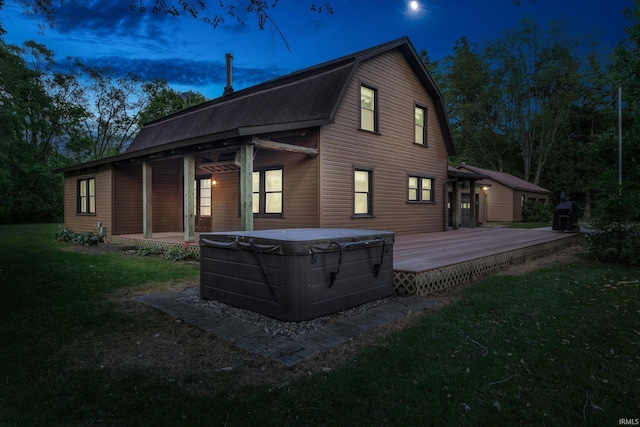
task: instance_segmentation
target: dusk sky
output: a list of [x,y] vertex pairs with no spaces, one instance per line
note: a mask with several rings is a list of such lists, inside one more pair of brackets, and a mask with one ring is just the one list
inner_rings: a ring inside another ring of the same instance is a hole
[[244,27],[230,17],[216,29],[189,16],[173,17],[130,11],[129,0],[68,1],[58,11],[55,28],[42,27],[43,21],[23,16],[16,0],[6,0],[0,12],[0,21],[7,32],[4,37],[5,42],[16,45],[32,38],[56,52],[57,61],[63,63],[67,56],[77,57],[90,66],[107,66],[124,74],[132,72],[148,80],[156,78],[167,80],[174,89],[181,91],[193,90],[203,93],[208,99],[220,96],[225,85],[225,52],[234,54],[234,88],[238,90],[291,72],[405,36],[409,37],[416,50],[425,49],[433,60],[438,60],[451,53],[456,40],[464,36],[473,42],[480,43],[500,37],[505,30],[515,27],[524,17],[534,17],[543,25],[553,20],[564,20],[572,34],[597,40],[602,54],[606,56],[625,35],[623,28],[629,24],[622,11],[634,5],[632,0],[420,0],[418,10],[411,10],[408,0],[322,0],[315,4],[331,3],[333,10],[331,15],[310,11],[311,0],[281,0],[269,14],[284,35],[290,51],[274,26],[268,23],[263,31],[259,30],[254,17],[248,17]]

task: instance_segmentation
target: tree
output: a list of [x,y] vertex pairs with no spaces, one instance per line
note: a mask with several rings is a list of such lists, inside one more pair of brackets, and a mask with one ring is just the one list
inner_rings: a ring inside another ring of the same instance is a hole
[[58,117],[53,99],[49,97],[40,78],[40,74],[28,67],[22,55],[25,51],[15,46],[8,46],[0,41],[0,198],[2,202],[0,209],[0,222],[52,221],[59,218],[62,211],[62,182],[61,177],[53,175],[51,170],[62,165],[56,150],[55,139],[59,136]]
[[456,42],[452,55],[444,58],[441,72],[442,88],[454,135],[460,152],[455,161],[464,161],[502,171],[505,160],[511,157],[507,148],[503,146],[504,140],[495,131],[497,127],[497,114],[495,107],[498,102],[498,93],[492,82],[492,77],[488,62],[478,50],[477,46],[464,37]]
[[487,53],[497,77],[498,90],[501,95],[497,108],[501,114],[499,131],[509,143],[517,147],[522,158],[524,179],[538,184],[550,155],[559,142],[567,139],[569,130],[566,126],[574,105],[582,89],[580,77],[580,63],[573,54],[578,43],[565,35],[559,22],[553,22],[547,32],[531,19],[521,21],[519,28],[506,32],[503,37],[490,43],[487,49]]
[[140,126],[152,121],[188,107],[202,103],[206,101],[204,95],[192,91],[180,93],[169,87],[167,82],[163,81],[156,81],[144,84],[143,89],[146,100],[146,104],[141,110],[138,116],[138,123]]

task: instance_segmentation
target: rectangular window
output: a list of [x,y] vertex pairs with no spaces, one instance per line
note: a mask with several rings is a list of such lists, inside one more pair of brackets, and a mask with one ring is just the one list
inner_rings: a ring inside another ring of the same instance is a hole
[[95,189],[95,178],[86,178],[78,180],[78,185],[77,192],[78,196],[77,201],[77,213],[84,214],[96,214]]
[[280,215],[283,213],[283,168],[276,169],[267,169],[253,172],[253,214]]
[[434,179],[429,177],[413,176],[408,176],[408,201],[413,202],[432,202],[435,200],[433,191],[434,187]]
[[378,132],[377,107],[377,90],[373,89],[373,88],[362,85],[360,92],[360,129],[373,132]]
[[208,176],[207,178],[199,178],[195,180],[194,187],[194,210],[197,216],[211,216],[211,180]]
[[423,107],[416,106],[414,110],[415,114],[415,120],[414,143],[422,145],[427,145],[426,131],[427,127],[427,109]]
[[372,171],[368,170],[354,170],[354,215],[359,216],[372,216]]

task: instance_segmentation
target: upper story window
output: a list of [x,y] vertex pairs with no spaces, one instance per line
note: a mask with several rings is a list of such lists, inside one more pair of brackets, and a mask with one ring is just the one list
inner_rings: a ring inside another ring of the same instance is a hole
[[82,214],[96,214],[95,186],[95,177],[88,178],[80,179],[77,182],[77,213]]
[[415,118],[414,143],[427,146],[427,132],[426,134],[427,126],[427,109],[423,107],[419,106],[415,106],[414,112]]
[[434,202],[434,179],[430,177],[414,176],[408,176],[408,202]]
[[252,176],[253,180],[252,184],[253,190],[252,208],[254,214],[279,215],[283,213],[283,168],[277,168],[275,169],[267,169],[258,171],[254,171]]
[[373,181],[373,172],[370,170],[354,169],[354,208],[353,212],[354,216],[369,216],[373,215],[373,193],[372,189]]
[[360,90],[360,129],[373,132],[378,132],[378,109],[377,90],[371,87],[365,85],[361,85]]

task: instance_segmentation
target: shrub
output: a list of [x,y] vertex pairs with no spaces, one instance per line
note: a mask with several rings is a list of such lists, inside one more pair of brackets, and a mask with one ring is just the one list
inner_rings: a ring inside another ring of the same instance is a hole
[[536,200],[526,200],[523,205],[523,213],[524,221],[529,222],[550,222],[552,219],[552,215],[551,206]]
[[139,256],[143,256],[160,255],[164,252],[163,249],[157,246],[145,246],[137,249],[135,253],[135,255]]
[[164,255],[164,258],[171,261],[197,261],[197,256],[183,248],[176,248],[178,247],[167,250]]
[[611,261],[634,265],[640,265],[640,210],[631,208],[640,203],[640,189],[627,189],[619,192],[609,192],[610,196],[599,200],[592,214],[591,227],[592,231],[586,234],[586,240],[590,252],[595,258],[605,261]]
[[80,232],[76,233],[69,230],[65,228],[60,230],[56,234],[56,240],[80,245],[87,246],[97,245],[101,240],[101,236],[95,233],[91,232]]

